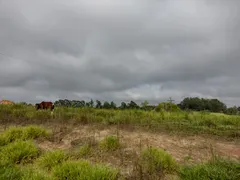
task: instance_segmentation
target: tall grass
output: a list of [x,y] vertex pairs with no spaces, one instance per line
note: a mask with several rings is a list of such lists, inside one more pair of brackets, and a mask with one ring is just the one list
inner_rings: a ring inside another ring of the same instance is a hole
[[104,165],[96,164],[94,165],[89,162],[90,161],[85,160],[81,160],[79,161],[72,161],[66,162],[61,165],[57,166],[53,169],[53,176],[58,179],[61,180],[65,179],[74,180],[76,179],[81,180],[91,179],[96,180],[106,179],[111,180],[116,180],[117,178],[118,172],[117,170]]
[[104,109],[82,108],[55,108],[53,116],[50,111],[36,111],[34,107],[21,105],[15,106],[8,106],[0,105],[0,123],[22,123],[26,124],[31,123],[63,123],[81,124],[92,123],[100,123],[108,125],[117,124],[121,126],[138,126],[157,131],[181,132],[194,133],[203,133],[234,138],[240,138],[240,116],[235,116],[211,113],[203,112],[189,112],[185,111],[175,112],[161,112],[137,110],[108,110]]
[[30,125],[32,126],[22,127],[9,127],[7,130],[0,134],[0,146],[2,146],[15,141],[18,140],[27,140],[36,139],[41,137],[45,137],[49,135],[49,133],[44,129],[37,126],[36,126]]
[[17,140],[16,142],[10,143],[5,146],[1,147],[0,152],[0,159],[1,163],[9,164],[15,164],[32,162],[32,160],[36,158],[39,154],[39,150],[32,141],[27,141]]
[[200,180],[205,179],[234,180],[239,180],[240,178],[240,163],[232,160],[220,158],[221,157],[216,157],[218,158],[213,158],[213,159],[206,163],[199,164],[194,166],[189,166],[181,168],[181,170],[179,174],[180,178],[184,180]]
[[54,166],[56,166],[60,164],[69,158],[65,155],[64,151],[60,150],[56,150],[54,151],[49,151],[44,154],[38,159],[37,160],[37,164],[41,167],[47,170],[51,170]]
[[121,145],[119,141],[119,138],[116,136],[106,136],[99,144],[100,148],[102,148],[104,150],[108,151],[112,151],[116,150],[121,147]]

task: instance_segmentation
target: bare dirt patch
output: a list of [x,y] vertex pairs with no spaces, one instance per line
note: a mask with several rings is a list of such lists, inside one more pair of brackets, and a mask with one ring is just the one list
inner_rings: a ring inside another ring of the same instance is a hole
[[132,149],[138,153],[143,148],[148,146],[152,146],[162,148],[171,154],[177,161],[182,163],[187,161],[188,163],[195,162],[199,162],[208,160],[211,156],[211,152],[213,151],[217,154],[224,156],[227,156],[231,158],[238,159],[240,158],[240,144],[232,142],[227,142],[223,140],[217,140],[210,137],[192,136],[184,137],[175,135],[171,135],[164,133],[154,133],[138,130],[131,131],[120,129],[120,130],[115,127],[111,127],[107,126],[105,128],[101,127],[94,126],[82,125],[83,126],[65,128],[65,132],[61,132],[58,136],[60,135],[58,142],[45,141],[39,144],[41,148],[50,150],[51,149],[67,149],[72,148],[74,143],[83,138],[92,137],[97,141],[102,140],[105,136],[110,135],[119,135],[121,143],[125,144],[127,149]]

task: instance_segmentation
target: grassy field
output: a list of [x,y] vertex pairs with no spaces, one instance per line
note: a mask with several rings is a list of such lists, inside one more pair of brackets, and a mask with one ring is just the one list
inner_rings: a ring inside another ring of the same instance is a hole
[[[31,106],[16,105],[6,106],[2,105],[0,108],[0,120],[1,124],[0,143],[0,180],[4,179],[48,179],[52,180],[71,179],[78,179],[82,180],[95,179],[127,179],[138,179],[142,180],[169,179],[240,179],[240,160],[239,156],[240,116],[231,116],[220,114],[201,112],[161,112],[134,110],[110,110],[83,108],[56,108],[52,114],[50,111],[37,111]],[[217,143],[216,150],[223,150],[232,157],[223,156],[212,148],[207,146],[207,143],[213,138],[219,140],[211,140],[211,142]],[[236,149],[235,157],[233,151],[226,147],[232,147]]]
[[6,106],[2,105],[0,108],[0,120],[1,124],[28,124],[34,123],[38,124],[45,123],[79,124],[91,124],[96,123],[106,125],[110,125],[129,126],[145,128],[148,130],[157,131],[164,131],[176,133],[199,134],[209,134],[223,137],[234,138],[240,138],[240,116],[233,116],[216,113],[200,112],[188,112],[184,111],[178,112],[157,112],[153,111],[131,110],[111,110],[84,108],[55,108],[53,115],[48,111],[36,111],[34,107],[30,106],[16,105]]

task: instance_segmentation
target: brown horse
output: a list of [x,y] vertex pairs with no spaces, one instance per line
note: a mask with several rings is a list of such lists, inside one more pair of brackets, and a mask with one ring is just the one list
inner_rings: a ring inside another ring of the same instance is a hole
[[48,102],[42,101],[39,105],[38,103],[36,104],[35,105],[35,106],[37,110],[40,109],[50,109],[52,111],[54,108],[54,104],[52,102]]

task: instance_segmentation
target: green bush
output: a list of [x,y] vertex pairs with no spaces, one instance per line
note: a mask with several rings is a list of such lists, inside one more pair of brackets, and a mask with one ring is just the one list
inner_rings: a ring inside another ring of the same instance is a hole
[[175,160],[170,154],[165,151],[161,149],[150,147],[152,148],[148,148],[141,152],[140,157],[140,164],[142,167],[144,173],[151,174],[162,173],[169,172],[167,173],[175,172],[178,168],[178,166]]
[[37,163],[39,166],[48,170],[50,170],[55,166],[60,164],[66,160],[67,160],[68,157],[65,154],[62,150],[54,150],[56,151],[51,151],[47,152],[37,159]]
[[120,146],[119,138],[115,136],[107,136],[99,143],[101,144],[99,144],[102,149],[109,151],[109,150],[112,151],[116,150],[121,147]]
[[229,180],[239,180],[240,178],[240,163],[230,160],[228,160],[220,158],[216,158],[208,162],[193,166],[189,166],[181,168],[180,173],[180,178],[186,180],[197,180],[210,179]]
[[53,176],[59,180],[65,180],[66,178],[69,180],[76,180],[74,179],[83,180],[104,180],[102,179],[111,180],[115,180],[117,179],[118,171],[114,169],[107,166],[101,165],[94,165],[90,163],[91,162],[84,160],[82,160],[80,161],[64,162],[63,164],[58,166],[54,167],[53,172]]
[[18,164],[19,163],[25,163],[29,162],[37,157],[39,153],[39,151],[38,149],[32,141],[26,141],[18,140],[14,142],[2,147],[0,150],[0,160],[1,162],[12,163]]

